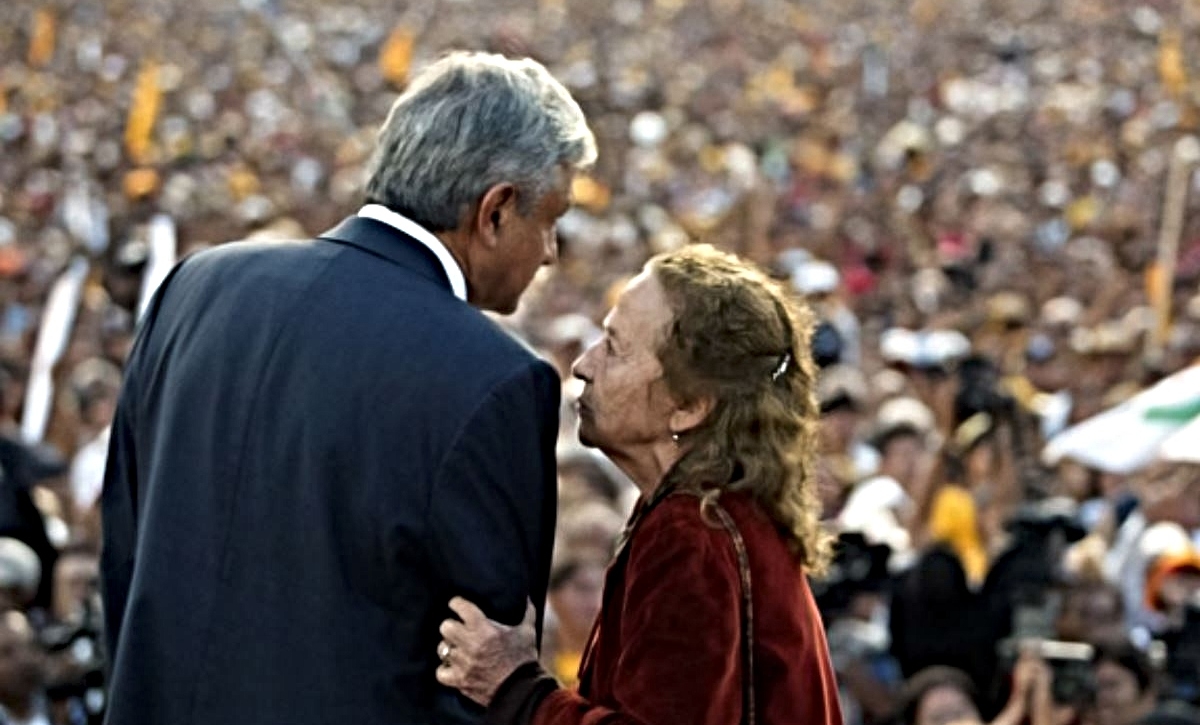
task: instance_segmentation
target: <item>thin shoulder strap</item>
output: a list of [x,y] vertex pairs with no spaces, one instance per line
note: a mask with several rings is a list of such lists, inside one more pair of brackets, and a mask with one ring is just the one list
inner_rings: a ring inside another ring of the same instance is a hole
[[710,506],[732,538],[737,558],[740,575],[742,600],[741,615],[743,635],[741,639],[743,666],[743,722],[747,725],[755,725],[756,719],[754,676],[754,652],[752,590],[751,574],[748,555],[744,540],[732,518],[717,500],[712,500]]

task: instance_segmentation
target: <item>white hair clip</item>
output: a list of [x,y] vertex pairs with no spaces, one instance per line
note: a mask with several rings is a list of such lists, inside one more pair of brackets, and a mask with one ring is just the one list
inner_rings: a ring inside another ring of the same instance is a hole
[[792,360],[792,354],[789,349],[782,357],[779,364],[771,375],[772,381],[775,382],[786,373]]

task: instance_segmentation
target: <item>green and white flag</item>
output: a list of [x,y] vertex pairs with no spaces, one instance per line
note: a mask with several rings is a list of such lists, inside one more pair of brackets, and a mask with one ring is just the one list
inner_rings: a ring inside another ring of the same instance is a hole
[[1156,460],[1200,461],[1200,364],[1186,369],[1168,377],[1124,402],[1068,429],[1051,439],[1043,449],[1042,460],[1051,466],[1068,457],[1094,469],[1126,475]]

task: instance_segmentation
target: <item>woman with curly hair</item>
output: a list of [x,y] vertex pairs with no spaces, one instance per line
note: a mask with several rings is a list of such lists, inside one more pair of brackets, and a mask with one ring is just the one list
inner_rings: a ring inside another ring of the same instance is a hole
[[471,603],[457,597],[449,605],[461,618],[442,622],[437,678],[486,708],[486,722],[510,724],[607,723],[672,724],[792,723],[841,725],[836,686],[819,615],[804,574],[820,572],[828,561],[830,542],[820,527],[813,468],[818,411],[814,396],[814,367],[809,350],[812,321],[809,311],[753,265],[707,246],[692,246],[653,258],[624,291],[605,321],[605,336],[575,363],[574,374],[586,384],[578,404],[580,441],[601,450],[636,483],[642,495],[606,577],[603,604],[582,660],[577,691],[563,689],[537,665],[532,615],[516,627],[493,622]]

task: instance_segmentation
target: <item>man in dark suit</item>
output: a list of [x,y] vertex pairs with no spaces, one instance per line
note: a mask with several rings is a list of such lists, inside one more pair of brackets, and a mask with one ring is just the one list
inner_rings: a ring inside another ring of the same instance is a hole
[[380,131],[363,210],[331,231],[305,243],[229,244],[189,257],[172,271],[147,312],[131,357],[113,428],[103,496],[104,538],[102,573],[111,677],[108,722],[114,725],[248,725],[473,723],[480,713],[470,702],[435,683],[437,629],[453,594],[480,600],[497,617],[516,624],[531,598],[540,613],[546,591],[556,505],[554,452],[560,384],[555,372],[478,311],[512,312],[538,267],[556,260],[555,222],[568,208],[573,173],[595,159],[594,139],[577,104],[541,65],[461,52],[442,59],[412,81]]

